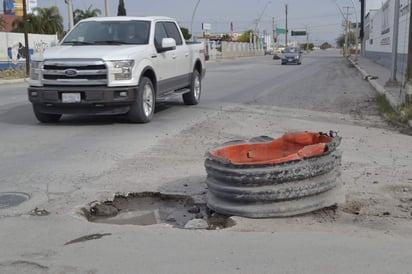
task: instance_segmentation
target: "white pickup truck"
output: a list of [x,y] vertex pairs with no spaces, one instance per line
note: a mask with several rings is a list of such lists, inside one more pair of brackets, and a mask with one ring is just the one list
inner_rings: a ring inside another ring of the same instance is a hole
[[126,114],[131,122],[140,123],[149,122],[153,116],[156,102],[163,101],[173,95],[182,95],[184,105],[198,105],[201,93],[201,81],[205,74],[205,53],[203,44],[186,42],[175,19],[164,17],[96,17],[82,20],[73,28],[57,46],[47,49],[43,54],[32,57],[28,92],[28,97],[33,106],[34,114],[39,121],[45,123],[58,122],[63,114]]

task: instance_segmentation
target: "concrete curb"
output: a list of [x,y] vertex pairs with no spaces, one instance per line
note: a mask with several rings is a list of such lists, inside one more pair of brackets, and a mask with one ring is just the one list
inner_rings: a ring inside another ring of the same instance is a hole
[[387,90],[374,79],[371,79],[366,76],[370,75],[363,69],[353,60],[351,58],[347,58],[355,68],[359,69],[358,70],[362,75],[365,80],[367,80],[370,84],[380,95],[384,95],[390,104],[392,108],[396,110],[398,108],[400,104],[398,101],[393,95],[386,91]]

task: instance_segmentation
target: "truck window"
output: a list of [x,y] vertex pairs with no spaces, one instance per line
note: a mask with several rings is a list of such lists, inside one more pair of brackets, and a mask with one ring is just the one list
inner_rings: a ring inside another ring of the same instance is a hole
[[171,38],[175,39],[176,43],[176,45],[182,45],[182,41],[180,33],[175,23],[171,22],[164,22],[164,25],[169,38]]
[[155,26],[155,32],[154,43],[156,48],[160,48],[162,41],[163,38],[168,38],[166,31],[162,22],[157,22]]
[[150,23],[146,21],[138,21],[135,20],[127,22],[121,23],[118,29],[121,34],[122,39],[121,40],[129,44],[148,44],[150,25]]
[[90,21],[79,23],[79,25],[74,28],[64,40],[62,44],[78,44],[82,42],[89,45],[94,44],[102,45],[119,44],[135,44],[137,45],[148,44],[150,31],[150,21],[131,20],[129,21]]
[[161,42],[163,38],[173,38],[176,42],[176,46],[181,45],[183,44],[181,36],[179,31],[175,23],[171,22],[158,22],[156,23],[155,32],[155,40],[154,40],[156,48],[160,47],[161,46]]

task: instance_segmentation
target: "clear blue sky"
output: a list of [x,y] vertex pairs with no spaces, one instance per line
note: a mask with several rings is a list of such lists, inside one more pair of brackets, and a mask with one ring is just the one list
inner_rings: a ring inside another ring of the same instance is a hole
[[[260,18],[258,26],[259,31],[272,32],[272,17],[274,17],[276,26],[284,29],[286,20],[285,11],[285,4],[288,4],[288,30],[304,30],[307,26],[311,41],[320,44],[324,42],[335,44],[335,40],[343,31],[342,23],[343,17],[339,9],[343,10],[347,7],[351,7],[349,19],[355,21],[353,2],[359,14],[360,8],[359,0],[285,0],[281,1],[273,0],[200,0],[193,22],[193,31],[195,35],[201,34],[201,23],[208,23],[212,25],[211,33],[230,33],[230,23],[233,22],[234,31],[240,33],[249,29],[255,29],[257,19]],[[152,15],[160,15],[176,18],[181,26],[190,29],[193,12],[198,0],[152,0],[148,1],[134,0],[124,0],[127,14],[131,16]],[[91,5],[92,9],[96,8],[101,10],[103,16],[105,12],[105,0],[72,0],[74,9],[86,10]],[[38,0],[38,7],[49,7],[55,5],[59,7],[61,13],[64,17],[65,28],[68,29],[67,6],[63,0]],[[385,0],[367,0],[367,10],[379,8]],[[117,15],[118,0],[109,0],[109,15]],[[299,39],[305,39],[302,37],[293,37]]]

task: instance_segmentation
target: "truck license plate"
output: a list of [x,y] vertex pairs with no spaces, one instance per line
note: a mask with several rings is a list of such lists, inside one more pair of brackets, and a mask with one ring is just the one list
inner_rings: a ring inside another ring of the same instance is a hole
[[65,103],[80,103],[81,101],[81,97],[80,93],[62,93],[62,102]]

